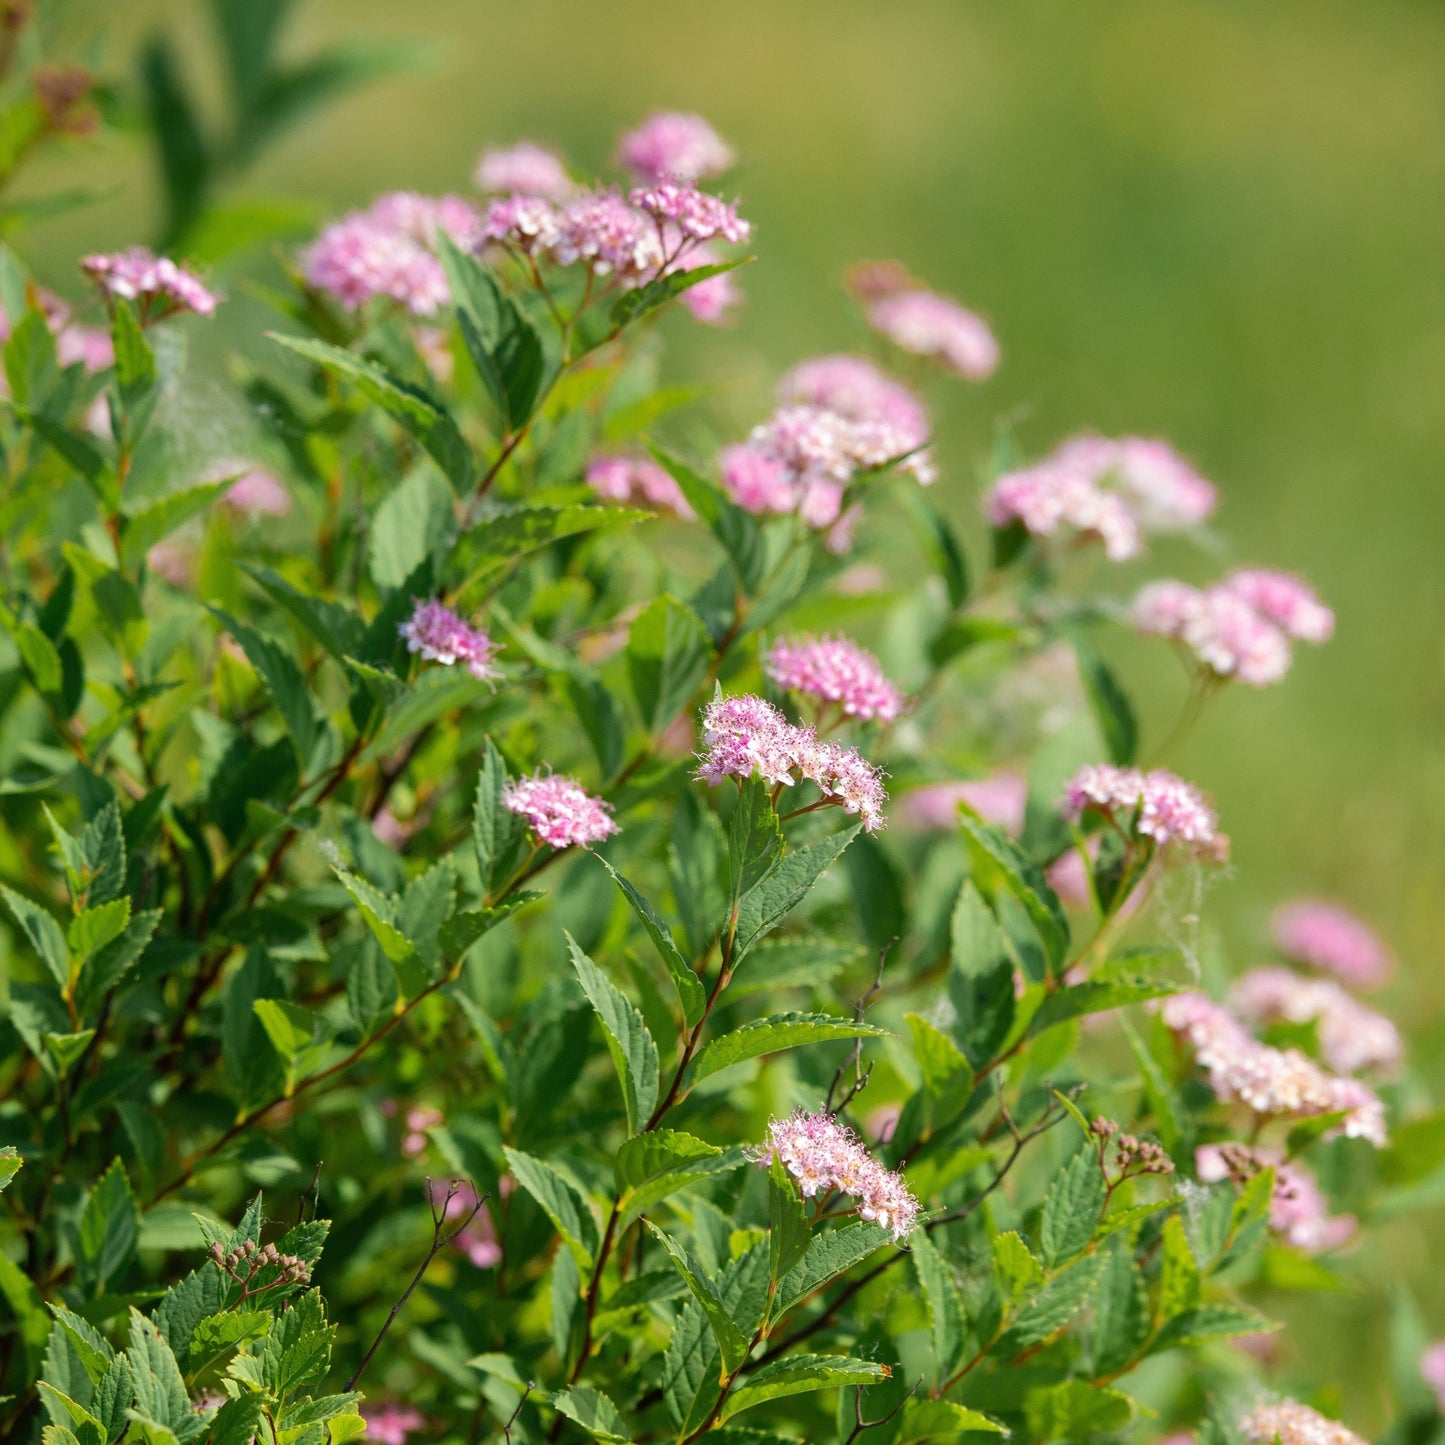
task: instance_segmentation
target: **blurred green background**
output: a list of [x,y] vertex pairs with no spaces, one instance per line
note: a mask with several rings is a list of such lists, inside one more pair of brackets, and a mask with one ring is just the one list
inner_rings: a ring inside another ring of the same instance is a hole
[[[748,304],[730,332],[676,329],[668,380],[715,382],[721,422],[739,432],[762,415],[773,376],[798,357],[864,342],[839,277],[856,258],[895,256],[993,321],[1006,361],[989,385],[935,391],[948,508],[978,537],[978,472],[1000,415],[1033,453],[1080,427],[1169,437],[1223,488],[1217,535],[1203,551],[1164,551],[1105,582],[1125,597],[1143,576],[1177,568],[1198,581],[1242,561],[1300,569],[1339,612],[1339,636],[1326,649],[1303,649],[1285,686],[1228,693],[1174,761],[1212,791],[1234,842],[1235,876],[1208,896],[1208,917],[1240,970],[1263,954],[1269,910],[1299,891],[1337,896],[1376,922],[1405,964],[1385,1006],[1410,1021],[1417,1065],[1445,1086],[1445,980],[1438,941],[1445,932],[1445,588],[1439,556],[1445,537],[1445,269],[1445,8],[1437,4],[1151,0],[912,0],[908,3],[742,0],[724,6],[627,0],[302,0],[286,43],[297,55],[344,36],[423,45],[421,68],[362,88],[283,140],[245,181],[245,193],[303,199],[320,219],[387,188],[465,191],[482,145],[528,137],[557,144],[583,172],[607,167],[618,132],[655,107],[706,114],[744,157],[731,182],[756,226],[757,262],[743,274]],[[114,186],[111,200],[37,227],[20,246],[46,277],[76,295],[72,256],[157,233],[160,198],[151,155],[140,137],[75,148],[44,183]],[[163,29],[180,48],[202,109],[217,90],[203,4],[73,3],[67,23],[77,38],[105,34],[105,71],[130,78],[142,38]],[[1382,1353],[1376,1301],[1326,1296],[1290,1349],[1322,1352],[1357,1409],[1378,1408]],[[1416,1217],[1368,1245],[1367,1275],[1413,1281],[1436,1334],[1445,1333],[1445,1280],[1432,1264],[1443,1231]],[[1178,671],[1159,647],[1121,641],[1116,651],[1158,738],[1180,702]]]

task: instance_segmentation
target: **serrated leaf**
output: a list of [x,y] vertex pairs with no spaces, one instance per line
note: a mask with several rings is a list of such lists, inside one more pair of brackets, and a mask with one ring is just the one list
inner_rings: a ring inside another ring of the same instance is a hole
[[24,1162],[16,1147],[12,1145],[0,1146],[0,1193],[6,1188],[22,1166]]
[[961,1356],[966,1336],[966,1319],[963,1301],[950,1269],[926,1231],[918,1230],[910,1243],[912,1261],[928,1309],[934,1357],[939,1384],[950,1377]]
[[1138,746],[1138,724],[1128,696],[1089,640],[1076,635],[1072,640],[1081,680],[1111,762],[1120,766],[1133,766]]
[[583,991],[602,1024],[607,1043],[621,1082],[629,1133],[636,1134],[650,1118],[659,1093],[659,1060],[657,1046],[640,1012],[578,946],[570,934],[564,934],[573,965]]
[[118,804],[112,800],[92,817],[80,835],[79,843],[91,876],[86,895],[88,904],[98,904],[106,902],[120,894],[124,886],[127,869],[127,855],[124,829]]
[[228,484],[227,480],[199,484],[170,493],[123,517],[122,522],[122,558],[128,567],[134,567],[142,561],[153,546],[192,518],[208,510]]
[[1040,870],[1001,830],[986,823],[966,809],[961,809],[958,818],[974,858],[974,880],[985,895],[1003,886],[1022,904],[1039,936],[1051,966],[1057,967],[1066,959],[1070,935],[1068,922],[1061,904]]
[[599,1243],[597,1223],[590,1206],[574,1185],[547,1162],[504,1145],[503,1152],[514,1177],[542,1209],[576,1257],[580,1268],[591,1269]]
[[733,901],[739,901],[773,871],[783,853],[784,841],[780,823],[767,786],[760,778],[752,777],[743,782],[731,814],[728,833],[730,889]]
[[607,1445],[630,1445],[630,1437],[615,1405],[604,1393],[584,1385],[571,1385],[551,1396],[552,1403],[559,1412],[575,1422],[593,1438]]
[[729,1395],[720,1418],[725,1421],[750,1408],[767,1401],[810,1391],[841,1386],[872,1384],[890,1378],[890,1366],[842,1356],[804,1355],[779,1359],[749,1375],[744,1382]]
[[729,1154],[690,1135],[671,1130],[657,1129],[633,1136],[620,1146],[613,1165],[620,1198],[619,1230],[625,1227],[657,1203],[689,1185],[738,1166],[741,1160],[734,1151]]
[[210,1423],[210,1445],[250,1445],[258,1433],[264,1407],[264,1400],[260,1395],[248,1394],[225,1401]]
[[1083,1257],[1051,1279],[1023,1309],[1000,1343],[1000,1358],[1016,1353],[1042,1341],[1067,1324],[1087,1300],[1102,1271],[1104,1260],[1099,1254]]
[[363,920],[386,956],[394,964],[403,964],[410,960],[416,951],[415,944],[397,925],[397,900],[383,893],[368,882],[339,865],[333,865],[332,871],[356,904]]
[[629,632],[626,656],[633,693],[645,731],[654,736],[662,732],[684,708],[706,676],[713,649],[705,626],[692,609],[667,594],[655,597],[636,618]]
[[1272,1332],[1281,1326],[1253,1310],[1227,1305],[1206,1305],[1181,1312],[1167,1319],[1153,1342],[1152,1348],[1158,1350]]
[[496,513],[469,530],[458,540],[455,567],[469,575],[488,571],[559,540],[601,529],[634,525],[649,518],[650,513],[630,508],[585,504],[567,506],[518,507]]
[[136,1246],[139,1230],[139,1211],[121,1160],[117,1157],[89,1194],[81,1214],[77,1243],[77,1254],[83,1278],[103,1288],[128,1261]]
[[1161,1324],[1193,1311],[1199,1303],[1202,1287],[1202,1276],[1189,1244],[1183,1219],[1174,1214],[1165,1223],[1162,1234],[1162,1259],[1160,1293],[1158,1311]]
[[339,662],[360,651],[364,645],[366,628],[361,618],[348,608],[325,598],[304,593],[269,568],[242,564],[242,569],[291,615]]
[[692,1029],[700,1022],[706,1009],[706,991],[701,980],[678,948],[670,930],[647,899],[605,859],[596,854],[642,923],[662,959],[677,992],[686,1025]]
[[281,646],[241,623],[219,608],[207,607],[236,641],[264,684],[284,722],[296,753],[299,769],[305,770],[321,735],[322,725],[316,714],[305,677],[296,661]]
[[677,458],[649,443],[649,450],[655,459],[674,479],[693,510],[715,535],[743,591],[750,595],[757,591],[763,580],[766,565],[766,552],[757,520],[734,503],[718,486],[704,478]]
[[805,1257],[811,1238],[811,1227],[796,1183],[780,1159],[775,1154],[771,1161],[769,1175],[769,1269],[771,1281],[780,1281]]
[[484,891],[493,883],[500,881],[499,876],[506,868],[525,827],[522,819],[506,808],[503,799],[508,782],[506,765],[491,738],[487,737],[484,744],[483,763],[478,775],[473,814],[473,843]]
[[144,1416],[166,1427],[180,1431],[194,1417],[182,1375],[173,1353],[156,1326],[132,1308],[130,1312],[129,1341],[127,1355],[132,1371],[137,1409]]
[[719,1346],[725,1370],[730,1374],[739,1368],[749,1354],[750,1344],[733,1321],[712,1283],[708,1280],[699,1264],[686,1249],[649,1221],[644,1221],[653,1237],[662,1245],[703,1312]]
[[711,1075],[740,1062],[804,1045],[846,1039],[886,1036],[887,1031],[868,1024],[820,1014],[788,1013],[750,1022],[712,1040],[695,1056],[690,1073],[690,1084],[695,1085]]
[[613,304],[611,316],[615,327],[627,326],[642,316],[676,298],[702,282],[731,271],[747,263],[748,257],[700,266],[687,270],[674,270],[656,278],[639,287],[622,293]]
[[870,1222],[861,1221],[813,1236],[802,1259],[781,1282],[777,1296],[777,1315],[782,1314],[816,1291],[874,1254],[879,1248],[894,1242],[890,1231]]
[[0,894],[54,980],[62,990],[66,990],[70,982],[70,958],[65,936],[56,920],[50,913],[5,885],[0,884]]
[[1058,1384],[1032,1390],[1027,1397],[1025,1412],[1031,1437],[1039,1441],[1061,1440],[1074,1441],[1122,1429],[1133,1418],[1134,1404],[1128,1396],[1119,1391],[1093,1385],[1084,1380],[1070,1379]]
[[1142,1348],[1152,1329],[1145,1281],[1126,1239],[1116,1239],[1109,1253],[1108,1262],[1095,1296],[1091,1357],[1093,1374],[1098,1377],[1114,1375],[1125,1368]]
[[354,382],[362,394],[393,418],[431,455],[460,495],[469,491],[476,477],[472,453],[451,415],[440,403],[377,366],[339,348],[318,340],[267,333],[268,337],[300,355]]
[[736,937],[729,961],[730,967],[735,968],[748,951],[764,936],[779,925],[808,894],[821,876],[837,859],[859,833],[861,826],[855,824],[842,832],[788,853],[776,867],[743,897],[739,911]]
[[106,995],[124,980],[149,945],[164,914],[162,909],[153,909],[138,914],[131,918],[118,936],[100,948],[83,964],[76,984],[76,1003],[82,1016],[89,1017],[100,1005]]
[[1082,1145],[1052,1184],[1046,1196],[1042,1217],[1040,1237],[1045,1264],[1050,1268],[1072,1260],[1086,1248],[1092,1239],[1104,1207],[1107,1190],[1096,1147],[1087,1142]]
[[959,1434],[974,1432],[1009,1434],[1006,1428],[980,1412],[948,1401],[915,1398],[904,1405],[894,1445],[913,1445],[917,1442],[929,1442]]
[[68,932],[68,945],[75,964],[80,967],[96,952],[120,936],[130,921],[130,898],[122,897],[81,911],[72,918]]
[[1030,1021],[1028,1033],[1032,1036],[1080,1017],[1118,1009],[1133,1004],[1177,992],[1175,985],[1144,979],[1112,979],[1108,980],[1090,980],[1055,991],[1046,997]]

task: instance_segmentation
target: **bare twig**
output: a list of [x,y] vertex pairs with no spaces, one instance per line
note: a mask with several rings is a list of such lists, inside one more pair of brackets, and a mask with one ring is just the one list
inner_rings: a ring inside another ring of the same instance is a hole
[[[840,1114],[847,1106],[869,1083],[873,1067],[871,1062],[865,1070],[862,1066],[863,1038],[855,1039],[853,1051],[838,1068],[828,1090],[823,1111],[831,1117]],[[881,990],[884,970],[889,951],[900,941],[896,936],[880,950],[875,978],[867,990],[854,1004],[854,1019],[858,1024],[864,1021],[867,1008]],[[855,1077],[835,1104],[833,1098],[850,1066]]]

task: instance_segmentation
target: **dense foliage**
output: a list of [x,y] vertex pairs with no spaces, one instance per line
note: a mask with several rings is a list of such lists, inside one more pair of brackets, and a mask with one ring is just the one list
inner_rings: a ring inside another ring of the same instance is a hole
[[[1297,578],[1247,568],[1204,590],[1161,581],[1121,607],[1096,564],[1140,555],[1151,532],[1198,528],[1216,491],[1161,442],[1077,438],[1027,466],[1002,429],[982,508],[937,505],[926,409],[913,392],[862,357],[817,358],[786,373],[774,414],[720,455],[658,363],[667,326],[724,320],[745,277],[746,220],[696,183],[729,167],[728,148],[696,117],[658,116],[622,142],[633,189],[583,188],[556,158],[530,147],[488,154],[478,176],[492,201],[389,195],[290,252],[265,366],[237,361],[227,382],[252,425],[222,452],[195,419],[214,388],[186,350],[219,298],[194,270],[138,250],[84,259],[90,317],[38,288],[15,252],[0,253],[5,345],[0,869],[12,940],[0,1051],[2,1431],[59,1445],[376,1439],[929,1441],[1000,1432],[1039,1441],[1190,1430],[1209,1442],[1356,1438],[1281,1394],[1332,1406],[1306,1361],[1275,1372],[1267,1294],[1340,1288],[1355,1228],[1424,1199],[1445,1148],[1388,1022],[1356,997],[1389,970],[1388,950],[1348,914],[1305,903],[1278,918],[1280,964],[1237,981],[1199,947],[1198,917],[1228,844],[1206,796],[1160,766],[1220,687],[1278,683],[1298,642],[1325,642],[1334,618]],[[863,318],[922,383],[950,388],[993,371],[999,352],[981,320],[887,264],[850,278]],[[1148,749],[1099,639],[1120,624],[1173,639],[1193,682],[1181,730]],[[200,149],[201,171],[176,170],[177,88],[165,57],[148,62],[178,255],[207,230],[207,193],[266,133]],[[1399,1439],[1438,1432],[1413,1315],[1400,1308]],[[286,110],[243,64],[270,64],[264,34],[223,25],[239,101]]]

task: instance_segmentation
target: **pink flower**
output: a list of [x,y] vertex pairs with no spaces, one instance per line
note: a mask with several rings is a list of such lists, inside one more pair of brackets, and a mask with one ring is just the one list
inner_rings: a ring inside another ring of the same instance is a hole
[[719,239],[736,244],[747,241],[751,233],[751,225],[738,216],[735,207],[710,194],[701,191],[691,182],[660,181],[648,186],[635,188],[628,194],[631,205],[651,217],[657,222],[675,228],[684,242],[705,242]]
[[1125,437],[1114,440],[1085,434],[1065,441],[1052,454],[1051,461],[1080,471],[1096,483],[1117,485],[1140,527],[1149,531],[1171,531],[1199,524],[1211,514],[1217,502],[1217,490],[1168,444],[1158,439]]
[[1306,899],[1281,909],[1275,916],[1273,925],[1274,939],[1284,956],[1334,975],[1347,984],[1361,988],[1375,988],[1387,980],[1393,969],[1393,959],[1386,944],[1366,925],[1338,904]]
[[1341,1424],[1294,1400],[1286,1399],[1276,1404],[1257,1408],[1240,1422],[1240,1430],[1250,1445],[1325,1445],[1369,1445],[1364,1439]]
[[1203,592],[1178,582],[1167,581],[1149,585],[1137,596],[1132,611],[1135,626],[1144,634],[1172,637],[1191,647],[1202,665],[1219,677],[1234,677],[1252,686],[1265,686],[1277,681],[1288,671],[1291,661],[1290,640],[1278,626],[1227,586],[1217,586]]
[[1236,982],[1229,996],[1230,1007],[1239,1017],[1257,1026],[1283,1022],[1302,1024],[1316,1022],[1321,1057],[1330,1068],[1343,1074],[1370,1068],[1389,1068],[1398,1063],[1404,1050],[1399,1032],[1389,1019],[1355,1000],[1340,984],[1331,979],[1307,979],[1282,966],[1254,969]]
[[795,641],[781,640],[774,645],[766,660],[766,671],[777,686],[841,705],[844,714],[862,720],[892,722],[903,712],[905,696],[886,678],[875,656],[846,639],[825,637],[819,640],[805,638]]
[[1209,1144],[1196,1149],[1196,1175],[1203,1182],[1216,1182],[1230,1177],[1242,1167],[1250,1171],[1267,1167],[1275,1170],[1275,1185],[1270,1208],[1270,1227],[1297,1249],[1312,1254],[1338,1248],[1355,1235],[1359,1224],[1353,1216],[1330,1216],[1326,1201],[1311,1170],[1301,1161],[1287,1162],[1279,1150],[1238,1145]]
[[542,197],[520,194],[515,194],[490,202],[483,224],[483,234],[487,240],[513,245],[527,253],[544,251],[556,244],[560,233],[560,216],[552,202]]
[[775,1154],[798,1184],[805,1199],[835,1191],[857,1198],[858,1215],[891,1231],[896,1241],[903,1241],[916,1227],[920,1205],[900,1174],[882,1167],[869,1153],[857,1135],[831,1115],[798,1111],[783,1120],[771,1121],[768,1142],[752,1152],[752,1157],[765,1167]]
[[406,641],[409,652],[446,665],[464,662],[473,676],[480,681],[493,681],[502,675],[492,662],[500,648],[483,630],[472,627],[438,601],[417,599],[411,618],[399,625],[398,632]]
[[654,113],[636,129],[621,138],[619,152],[622,164],[642,181],[673,179],[692,181],[727,171],[734,163],[734,154],[707,122],[697,115],[670,112]]
[[1068,785],[1061,811],[1066,820],[1076,823],[1087,810],[1109,816],[1122,825],[1131,821],[1135,832],[1162,847],[1178,842],[1196,855],[1209,857],[1219,849],[1218,817],[1198,789],[1164,769],[1147,772],[1104,764],[1080,768]]
[[1027,802],[1028,786],[1026,779],[1016,771],[1004,769],[986,778],[930,785],[913,791],[904,797],[901,805],[905,815],[915,827],[948,830],[958,827],[958,804],[964,803],[986,821],[1015,836],[1021,831]]
[[403,1137],[401,1148],[403,1154],[409,1158],[415,1158],[425,1151],[427,1144],[427,1131],[444,1123],[444,1114],[433,1106],[413,1106],[406,1111],[404,1122],[406,1131]]
[[119,298],[140,302],[143,311],[160,302],[163,313],[190,311],[202,316],[213,315],[219,300],[188,268],[143,247],[134,247],[118,253],[88,255],[81,260],[81,268],[97,283],[108,298]]
[[463,1180],[452,1181],[430,1180],[429,1187],[434,1207],[441,1209],[444,1220],[452,1221],[470,1213],[472,1217],[452,1238],[453,1245],[464,1253],[475,1267],[481,1269],[495,1268],[502,1260],[502,1251],[496,1236],[494,1223],[485,1201],[479,1204],[476,1193],[470,1182]]
[[1292,638],[1313,643],[1322,643],[1332,637],[1335,625],[1334,614],[1303,581],[1286,573],[1257,569],[1247,569],[1231,573],[1220,585],[1222,590],[1235,596]]
[[1438,1409],[1445,1414],[1445,1341],[1440,1341],[1430,1346],[1422,1356],[1420,1366],[1421,1374],[1426,1383],[1436,1392]]
[[481,223],[478,214],[470,203],[455,195],[431,197],[412,192],[392,192],[378,196],[368,213],[382,227],[404,235],[433,250],[436,246],[439,234],[445,232],[461,249],[470,249],[480,241]]
[[560,201],[569,198],[576,190],[560,157],[549,149],[526,141],[510,147],[487,149],[479,159],[475,178],[480,189],[489,193],[528,196]]
[[551,244],[552,257],[563,266],[586,261],[600,275],[615,274],[624,285],[636,285],[657,275],[665,259],[657,227],[649,217],[635,208],[615,191],[599,190],[588,192],[567,204],[559,214],[556,239]]
[[584,479],[601,496],[612,501],[652,507],[691,521],[695,515],[674,479],[667,471],[649,458],[625,454],[605,454],[595,457],[588,465]]
[[1019,523],[1033,537],[1050,538],[1065,529],[1100,540],[1110,561],[1124,561],[1136,555],[1142,549],[1138,525],[1121,496],[1102,490],[1090,476],[1076,468],[1048,459],[1032,467],[1007,473],[997,478],[986,499],[987,515],[990,526],[1000,528]]
[[586,847],[620,831],[611,817],[611,805],[588,794],[574,779],[565,775],[540,773],[511,782],[503,793],[503,803],[508,810],[523,817],[539,839],[553,848],[562,849],[573,846]]
[[291,496],[279,479],[265,469],[253,468],[243,475],[221,496],[222,504],[230,510],[243,516],[281,516],[289,512],[292,502]]
[[404,1445],[408,1436],[426,1425],[426,1418],[413,1407],[392,1401],[375,1404],[363,1403],[358,1408],[366,1423],[366,1438],[378,1445]]
[[720,459],[722,484],[737,504],[749,512],[757,514],[772,512],[782,514],[792,511],[796,503],[796,488],[785,463],[761,448],[744,443],[731,446],[724,450]]
[[927,415],[921,403],[905,386],[891,379],[869,360],[839,353],[801,362],[783,375],[776,392],[781,404],[817,407],[853,421],[884,423],[907,437],[909,450],[928,443],[930,431]]
[[1181,993],[1162,1000],[1157,1009],[1166,1026],[1194,1050],[1197,1064],[1205,1070],[1211,1090],[1222,1102],[1241,1102],[1256,1114],[1265,1117],[1305,1117],[1338,1112],[1346,1113],[1339,1132],[1384,1147],[1387,1140],[1383,1103],[1358,1080],[1329,1074],[1297,1049],[1280,1050],[1257,1041],[1232,1013],[1198,993]]
[[999,363],[999,346],[984,320],[950,299],[923,289],[907,289],[873,300],[866,308],[867,321],[874,329],[904,350],[930,358],[968,380],[981,381],[991,375]]

